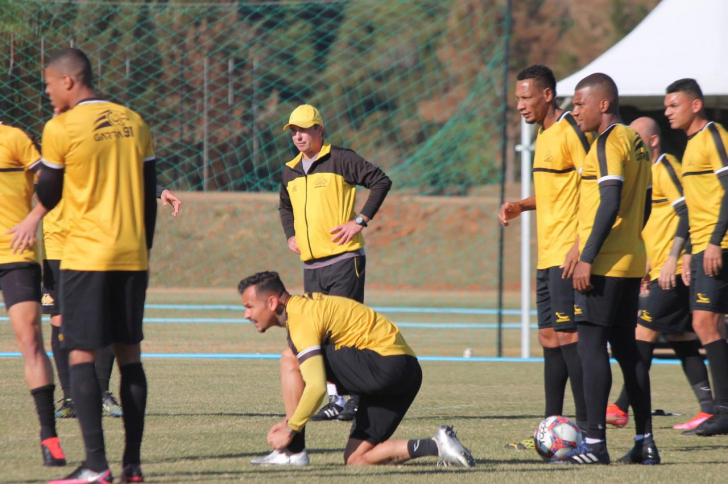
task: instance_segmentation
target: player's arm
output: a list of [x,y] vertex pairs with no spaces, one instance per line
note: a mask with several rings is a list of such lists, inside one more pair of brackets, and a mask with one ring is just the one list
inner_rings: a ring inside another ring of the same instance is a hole
[[298,254],[300,253],[295,236],[294,216],[293,209],[289,194],[284,180],[281,184],[279,195],[279,215],[289,248],[289,249]]
[[721,201],[718,218],[715,225],[708,245],[705,250],[703,258],[705,273],[709,276],[717,276],[722,267],[722,250],[721,245],[728,229],[728,155],[725,144],[728,135],[714,124],[709,124],[708,128],[712,137],[715,148],[715,151],[710,152],[711,165],[724,191]]
[[669,156],[659,164],[653,183],[666,198],[673,208],[678,218],[678,223],[673,238],[673,243],[667,258],[661,269],[658,281],[661,288],[668,290],[675,286],[676,281],[677,263],[689,237],[689,226],[688,211],[683,192],[681,177],[670,162]]
[[146,235],[146,243],[148,251],[152,248],[155,229],[156,225],[157,207],[156,197],[157,189],[156,161],[154,157],[144,161],[144,219]]
[[392,182],[389,178],[381,169],[350,150],[344,150],[342,154],[341,165],[344,178],[350,184],[362,186],[370,190],[367,200],[361,210],[360,215],[368,222],[373,218],[380,208],[392,186]]
[[296,432],[301,431],[306,424],[319,408],[327,393],[326,386],[326,376],[323,358],[320,347],[314,347],[300,352],[298,356],[301,374],[305,384],[303,394],[295,411],[289,420],[288,427]]
[[501,207],[498,214],[499,221],[504,226],[509,226],[509,220],[518,217],[523,212],[536,210],[536,201],[535,196],[532,196],[517,202],[505,202]]
[[156,185],[156,198],[161,200],[164,206],[171,204],[172,208],[172,216],[175,217],[179,214],[180,208],[182,203],[180,199],[170,190],[160,185]]

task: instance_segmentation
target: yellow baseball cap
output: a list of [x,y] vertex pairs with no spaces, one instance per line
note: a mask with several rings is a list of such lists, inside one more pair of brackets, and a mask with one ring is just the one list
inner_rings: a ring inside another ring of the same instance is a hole
[[314,125],[323,125],[323,120],[321,114],[313,105],[299,105],[291,114],[289,119],[289,123],[284,126],[283,131],[287,130],[292,126],[296,126],[304,129],[309,128]]

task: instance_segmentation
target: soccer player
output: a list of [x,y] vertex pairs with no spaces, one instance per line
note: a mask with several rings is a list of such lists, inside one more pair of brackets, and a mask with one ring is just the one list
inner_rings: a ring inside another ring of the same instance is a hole
[[18,224],[31,214],[35,217],[39,210],[31,211],[34,172],[40,165],[41,156],[29,137],[20,129],[0,123],[0,285],[11,325],[24,360],[25,378],[33,398],[40,423],[40,439],[44,466],[61,466],[66,464],[65,456],[60,446],[56,430],[53,406],[54,385],[52,367],[44,349],[40,316],[40,286],[41,272],[33,239],[26,243],[17,237]]
[[608,75],[597,73],[586,77],[577,84],[573,100],[575,117],[582,131],[594,131],[599,134],[584,161],[580,187],[578,230],[580,254],[573,278],[577,305],[583,314],[577,316],[579,340],[578,347],[582,362],[588,423],[585,442],[569,453],[567,462],[575,464],[608,464],[610,460],[606,442],[606,410],[612,377],[607,348],[608,343],[622,370],[630,401],[634,409],[636,430],[635,445],[619,462],[628,463],[659,464],[660,457],[652,435],[649,372],[639,356],[635,338],[636,319],[641,279],[645,274],[646,258],[641,232],[644,225],[651,178],[650,156],[644,143],[635,130],[621,123],[617,85]]
[[[349,149],[333,146],[324,139],[324,123],[320,112],[312,105],[300,105],[292,113],[283,131],[290,130],[293,142],[300,153],[284,167],[280,198],[279,213],[289,248],[300,256],[304,266],[304,291],[343,296],[363,303],[366,261],[362,231],[378,211],[391,187],[391,182],[384,172]],[[314,416],[313,420],[353,420],[358,404],[355,395],[345,404],[333,385],[328,385],[329,402]],[[369,197],[358,215],[354,211],[357,184],[370,190]]]
[[[516,202],[505,202],[499,211],[499,220],[504,226],[523,211],[536,209],[538,237],[537,294],[539,342],[543,348],[544,364],[545,416],[562,415],[566,382],[569,378],[576,407],[577,423],[586,430],[586,406],[583,393],[582,367],[577,348],[578,335],[576,331],[573,283],[571,279],[578,255],[577,236],[577,219],[579,172],[593,137],[582,132],[571,114],[560,109],[555,102],[556,81],[551,69],[535,64],[521,71],[517,76],[516,90],[517,108],[528,124],[539,124],[533,169],[535,196]],[[511,449],[533,448],[533,437],[505,446]]]
[[[712,416],[715,411],[706,367],[699,352],[700,346],[692,330],[689,291],[681,276],[682,253],[689,234],[688,212],[683,194],[681,165],[674,156],[661,151],[660,128],[652,118],[643,117],[634,121],[630,125],[647,145],[652,158],[652,189],[651,214],[642,233],[645,245],[649,268],[648,274],[643,278],[636,331],[636,339],[640,357],[648,369],[651,365],[655,343],[661,333],[666,335],[677,357],[681,360],[683,369],[702,409],[696,416],[687,422],[675,425],[675,429],[690,431]],[[629,400],[624,386],[618,400],[607,407],[607,423],[620,427],[627,425]]]
[[475,466],[475,461],[469,451],[461,444],[450,426],[439,426],[433,439],[389,440],[417,395],[422,381],[422,372],[416,356],[393,323],[373,310],[349,298],[312,293],[301,296],[290,296],[276,272],[260,272],[242,280],[238,287],[245,310],[245,315],[261,333],[274,326],[286,328],[289,348],[283,352],[280,360],[281,386],[286,418],[274,425],[266,438],[274,451],[266,457],[253,460],[253,464],[276,465],[305,465],[310,462],[305,448],[305,427],[326,395],[326,380],[335,382],[339,388],[360,395],[360,403],[344,453],[344,462],[348,465],[399,464],[410,459],[425,456],[437,456],[443,465]]
[[[147,283],[148,253],[152,245],[156,216],[155,186],[156,178],[152,137],[147,126],[138,114],[122,106],[96,98],[92,86],[92,69],[86,54],[70,47],[51,56],[44,72],[46,91],[54,107],[62,113],[46,123],[42,139],[43,167],[38,180],[37,193],[42,207],[51,211],[62,198],[66,233],[61,260],[61,303],[63,322],[63,346],[70,350],[69,359],[70,389],[86,449],[85,463],[64,479],[49,481],[54,484],[65,484],[81,482],[107,484],[113,481],[106,457],[102,427],[100,391],[94,365],[97,350],[113,344],[121,375],[120,395],[122,404],[126,443],[123,459],[122,482],[142,482],[140,456],[147,394],[147,383],[141,360],[142,321]],[[25,234],[37,228],[37,221],[27,221]]]
[[708,121],[705,112],[702,92],[695,79],[680,79],[669,85],[664,103],[666,108],[665,114],[672,128],[685,131],[688,136],[688,141],[683,158],[683,178],[685,199],[689,213],[691,252],[683,258],[683,276],[689,275],[691,305],[693,312],[693,327],[706,351],[713,380],[715,414],[695,429],[696,435],[707,436],[728,434],[728,344],[725,339],[724,319],[728,309],[728,238],[726,232],[728,225],[728,154],[726,150],[728,134],[721,125]]

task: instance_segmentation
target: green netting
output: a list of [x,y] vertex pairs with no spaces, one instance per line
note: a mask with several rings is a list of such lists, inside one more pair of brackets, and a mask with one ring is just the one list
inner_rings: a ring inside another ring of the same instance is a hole
[[287,134],[280,131],[292,109],[302,103],[314,104],[323,112],[328,140],[350,148],[386,170],[395,187],[367,236],[370,249],[369,281],[373,284],[419,287],[490,288],[495,284],[496,225],[485,221],[493,209],[472,194],[497,195],[483,187],[500,182],[500,141],[506,41],[503,0],[443,0],[234,2],[207,4],[183,2],[65,2],[21,0],[4,3],[0,13],[0,103],[4,121],[23,128],[38,139],[52,110],[43,92],[42,71],[43,60],[60,48],[73,45],[86,51],[94,64],[97,90],[103,97],[129,106],[143,115],[154,133],[161,183],[179,192],[184,203],[182,217],[173,221],[161,213],[152,284],[178,287],[229,286],[244,273],[263,268],[278,269],[300,280],[300,264],[288,250],[277,218],[276,198],[282,165],[297,154]]

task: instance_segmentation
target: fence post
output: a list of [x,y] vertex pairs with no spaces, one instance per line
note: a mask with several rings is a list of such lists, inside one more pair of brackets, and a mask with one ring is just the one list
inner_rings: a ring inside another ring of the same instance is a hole
[[208,97],[209,93],[208,80],[209,74],[208,76],[209,61],[207,56],[205,55],[203,65],[203,191],[207,191],[209,173],[209,169],[208,165],[209,161],[208,142],[209,131],[208,120],[208,107],[209,101]]

